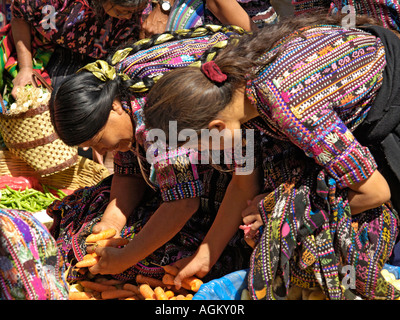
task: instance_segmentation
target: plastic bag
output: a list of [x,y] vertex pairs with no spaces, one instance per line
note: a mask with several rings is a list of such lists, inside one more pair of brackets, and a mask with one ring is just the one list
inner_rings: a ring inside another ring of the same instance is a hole
[[400,277],[400,267],[398,266],[391,265],[387,264],[386,263],[383,267],[383,269],[385,269],[389,271],[391,273],[395,275],[396,279],[399,279]]
[[194,295],[193,300],[240,300],[243,289],[247,289],[247,279],[248,269],[244,269],[229,274],[221,278],[213,280],[202,285],[199,291]]

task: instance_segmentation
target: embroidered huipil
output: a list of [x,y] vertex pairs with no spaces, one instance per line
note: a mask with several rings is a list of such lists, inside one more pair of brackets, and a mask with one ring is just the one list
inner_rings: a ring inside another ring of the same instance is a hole
[[150,6],[144,10],[139,10],[133,15],[131,19],[118,19],[110,16],[104,13],[104,17],[97,17],[92,1],[88,0],[81,0],[77,1],[67,0],[13,0],[12,7],[12,13],[14,18],[20,18],[29,23],[32,28],[33,45],[46,50],[53,50],[56,44],[84,55],[99,59],[105,57],[110,49],[129,41],[135,41],[139,39],[139,34],[142,15],[148,13]]
[[[206,36],[169,42],[140,51],[126,58],[115,66],[117,72],[124,72],[132,78],[155,77],[175,68],[188,66],[199,58],[205,50],[226,39],[231,35],[218,32],[210,36]],[[200,165],[199,156],[195,151],[180,147],[176,149],[169,149],[167,153],[159,154],[150,171],[150,179],[159,187],[163,201],[168,201],[201,196],[204,192],[199,170],[206,165]],[[143,118],[143,110],[146,100],[146,93],[140,94],[131,95],[131,101],[123,103],[126,111],[130,114],[135,125],[135,137],[144,151],[141,156],[142,164],[149,165],[145,156],[151,145],[151,139],[148,139],[148,130],[145,126]],[[141,174],[137,155],[133,152],[118,152],[114,158],[114,169],[117,174]]]
[[357,0],[292,0],[292,4],[296,15],[307,13],[312,14],[317,11],[325,10],[332,14],[342,13],[346,15],[350,14],[351,6],[356,15],[367,15],[381,22],[385,28],[394,29],[400,32],[400,6],[398,1],[388,0],[365,0],[361,1]]
[[385,54],[383,45],[378,37],[357,29],[346,29],[336,26],[317,26],[305,28],[299,31],[306,37],[288,37],[282,40],[270,51],[264,54],[260,59],[267,59],[276,54],[276,58],[259,69],[256,78],[248,80],[247,87],[248,98],[257,106],[262,121],[256,120],[250,125],[259,129],[270,135],[283,140],[289,140],[304,151],[307,156],[311,157],[329,173],[337,182],[339,187],[344,188],[368,178],[377,167],[375,161],[368,148],[361,146],[351,132],[363,121],[382,82],[382,73],[385,66]]

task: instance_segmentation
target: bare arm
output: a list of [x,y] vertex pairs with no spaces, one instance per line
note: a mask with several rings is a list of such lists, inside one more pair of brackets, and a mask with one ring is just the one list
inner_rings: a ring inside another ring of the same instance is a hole
[[197,276],[202,277],[206,275],[217,261],[228,243],[237,231],[242,221],[242,212],[247,206],[247,201],[254,198],[260,192],[259,175],[259,171],[255,169],[251,175],[234,175],[229,185],[216,217],[210,229],[196,253],[191,257],[185,261],[185,259],[180,260],[175,264],[181,269],[175,280],[178,287],[180,286],[182,279],[196,274]]
[[187,199],[179,200],[168,202],[164,202],[156,211],[142,229],[127,246],[121,249],[111,248],[97,248],[95,251],[101,258],[97,264],[89,269],[91,273],[110,274],[114,274],[122,272],[133,265],[145,258],[168,241],[180,231],[185,224],[196,211],[198,209],[200,201],[199,198],[189,198]]
[[384,177],[376,169],[370,177],[363,181],[349,186],[348,197],[352,215],[360,213],[369,209],[375,208],[390,200],[391,195],[389,187]]
[[247,13],[240,5],[236,0],[207,0],[206,4],[208,8],[218,19],[222,24],[226,24],[239,26],[248,31],[257,29],[256,25],[251,19]]
[[106,209],[100,222],[93,227],[93,232],[96,233],[106,229],[113,228],[117,230],[117,235],[125,225],[129,216],[139,203],[144,195],[146,188],[146,183],[141,177],[129,176],[114,174],[112,182],[110,197],[110,201]]
[[33,68],[32,64],[31,41],[31,36],[30,25],[25,20],[21,19],[13,18],[11,21],[12,32],[16,48],[18,65],[19,70],[17,75],[13,82],[13,89],[11,93],[15,98],[16,88],[19,86],[24,86],[29,83],[32,83],[32,76]]

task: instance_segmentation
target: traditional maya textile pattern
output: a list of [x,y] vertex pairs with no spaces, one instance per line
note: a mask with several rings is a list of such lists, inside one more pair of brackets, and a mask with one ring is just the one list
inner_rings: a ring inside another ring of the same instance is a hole
[[[201,178],[204,185],[204,194],[200,199],[200,208],[189,220],[178,234],[169,241],[146,258],[122,273],[112,277],[123,280],[132,280],[138,273],[160,279],[164,273],[163,269],[156,265],[166,265],[193,254],[196,250],[211,226],[230,180],[230,174],[222,173],[209,167],[204,167],[201,171]],[[85,238],[90,234],[93,227],[100,220],[109,201],[112,175],[95,186],[83,188],[76,191],[71,195],[66,197],[61,201],[55,201],[47,210],[48,214],[54,218],[54,222],[51,232],[57,242],[58,247],[64,259],[66,268],[83,259],[86,252]],[[220,258],[205,279],[217,278],[233,271],[248,267],[251,249],[243,240],[243,233],[239,230],[230,241]],[[150,190],[141,202],[130,216],[120,235],[125,238],[133,238],[143,227],[162,202],[159,192],[154,192]],[[81,275],[71,271],[68,276],[68,280],[80,279]]]
[[[291,144],[263,137],[263,146],[264,170],[266,178],[265,185],[266,198],[258,205],[264,224],[264,228],[258,244],[251,257],[249,277],[249,288],[254,299],[284,299],[290,284],[306,288],[320,286],[329,299],[392,299],[400,297],[400,292],[384,279],[380,272],[391,253],[398,233],[397,224],[397,215],[386,205],[351,216],[347,198],[347,189],[339,189],[335,180],[327,175],[325,171]],[[353,268],[350,275],[355,284],[355,288],[350,287],[340,270],[345,266]]]
[[[266,198],[258,205],[265,225],[258,245],[252,256],[249,281],[253,299],[277,299],[285,296],[290,282],[305,287],[320,285],[329,299],[349,299],[357,297],[369,299],[392,299],[398,297],[400,293],[381,276],[380,271],[390,255],[397,235],[397,219],[394,211],[385,205],[351,217],[345,188],[371,175],[376,168],[376,163],[369,150],[358,143],[352,132],[364,119],[382,82],[382,72],[385,66],[385,54],[383,45],[379,39],[363,31],[332,26],[318,26],[301,29],[303,39],[296,33],[280,41],[276,47],[262,56],[260,61],[270,61],[270,57],[275,55],[275,59],[259,69],[256,78],[248,81],[247,94],[259,110],[260,117],[249,126],[263,131],[267,137],[263,147],[264,173]],[[347,265],[354,266],[356,274],[356,287],[353,291],[342,286],[340,269]],[[278,279],[283,281],[280,286]]]
[[50,234],[46,227],[28,212],[9,209],[0,209],[0,300],[64,300],[68,299],[68,287],[64,279],[63,274],[65,270],[61,256],[57,250],[56,242]]

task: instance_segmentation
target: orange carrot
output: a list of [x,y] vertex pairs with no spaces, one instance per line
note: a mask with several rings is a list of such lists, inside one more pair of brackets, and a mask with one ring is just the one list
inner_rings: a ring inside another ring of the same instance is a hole
[[162,279],[162,281],[164,285],[173,286],[174,284],[174,276],[168,273],[164,274],[164,275]]
[[183,282],[190,286],[190,290],[197,292],[202,284],[204,283],[199,279],[193,276],[190,277],[186,277],[188,278],[183,279]]
[[164,287],[164,285],[162,281],[158,279],[153,278],[145,276],[141,274],[138,274],[136,277],[136,282],[139,284],[147,284],[152,287],[158,287],[156,286]]
[[117,289],[113,290],[103,291],[101,294],[102,299],[106,300],[111,299],[126,298],[134,296],[133,292],[129,290],[120,289]]
[[85,288],[100,292],[117,290],[117,288],[115,286],[107,285],[90,281],[83,280],[79,283]]
[[183,295],[179,295],[175,297],[177,298],[175,299],[180,300],[185,300],[185,296]]
[[169,299],[175,296],[175,294],[172,290],[169,290],[165,291],[165,294],[167,297]]
[[107,239],[99,240],[95,243],[100,247],[115,247],[124,246],[128,244],[129,242],[129,240],[125,238],[110,238],[112,239]]
[[[165,273],[162,279],[163,284],[169,286],[175,286],[174,281],[174,276],[168,273]],[[191,290],[191,286],[185,282],[184,281],[181,283],[181,287],[188,290]]]
[[125,298],[118,298],[121,300],[141,300],[135,295]]
[[185,296],[185,300],[192,300],[193,298],[193,294],[189,294]]
[[168,298],[163,289],[164,288],[158,287],[157,286],[154,290],[154,292],[156,296],[156,300],[168,300]]
[[88,243],[92,243],[102,240],[114,237],[116,234],[116,230],[114,229],[106,229],[108,230],[104,230],[98,233],[94,233],[89,235],[86,239],[87,244]]
[[176,267],[172,265],[164,265],[166,266],[162,266],[162,267],[166,273],[170,274],[174,276],[175,276],[179,273],[179,269]]
[[97,257],[97,255],[94,251],[93,253],[87,254],[83,257],[83,260],[90,259]]
[[70,290],[69,295],[69,300],[93,300],[94,298],[93,294],[88,292],[71,292]]
[[99,258],[100,257],[90,257],[92,258],[87,258],[78,262],[75,266],[79,268],[95,266],[94,265],[98,262]]
[[100,283],[106,285],[120,285],[124,283],[124,281],[115,279],[99,278],[95,279],[95,282]]
[[125,290],[129,290],[136,294],[136,295],[140,295],[139,287],[135,285],[129,283],[125,283],[122,288]]
[[146,299],[156,299],[156,297],[155,293],[151,287],[147,284],[141,284],[139,288],[140,292],[141,295]]

